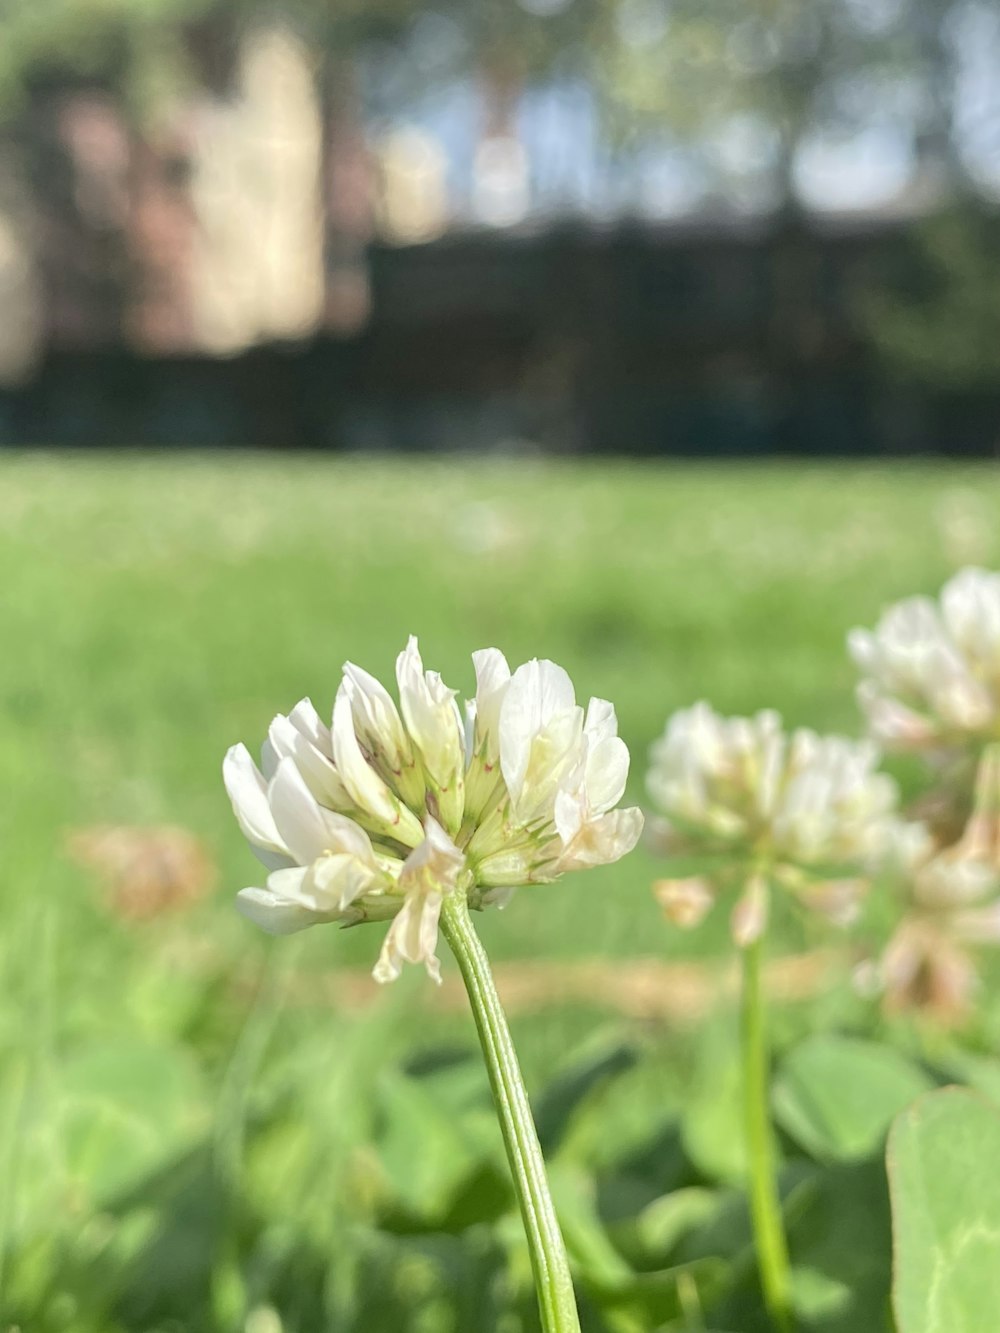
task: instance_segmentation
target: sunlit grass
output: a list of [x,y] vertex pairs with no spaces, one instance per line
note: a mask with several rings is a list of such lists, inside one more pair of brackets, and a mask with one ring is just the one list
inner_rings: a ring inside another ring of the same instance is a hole
[[[998,558],[1000,479],[990,470],[618,467],[524,462],[303,460],[226,455],[213,458],[6,458],[0,469],[0,546],[7,647],[0,665],[5,913],[15,921],[41,895],[77,919],[90,914],[89,885],[59,855],[65,827],[98,822],[180,822],[204,836],[221,862],[222,888],[201,927],[248,952],[262,946],[229,912],[230,894],[253,870],[229,816],[217,773],[222,752],[236,738],[257,745],[273,712],[309,693],[322,712],[330,707],[342,660],[349,656],[385,677],[408,632],[419,632],[425,657],[457,686],[470,687],[470,649],[496,643],[514,660],[545,654],[565,664],[582,690],[612,697],[634,757],[633,796],[640,798],[644,750],[670,710],[705,695],[724,711],[778,705],[793,722],[857,729],[843,637],[850,624],[870,621],[888,598],[937,585],[957,562]],[[647,891],[652,865],[642,852],[624,864],[540,890],[484,925],[497,955],[647,952],[659,944]],[[333,961],[372,957],[376,940],[363,930],[343,937],[321,931],[306,952]]]
[[[55,943],[60,1022],[84,1029],[176,1026],[185,986],[254,973],[270,944],[232,912],[232,894],[253,878],[255,866],[231,818],[218,774],[222,753],[236,739],[257,746],[272,715],[306,693],[326,712],[347,656],[388,679],[408,632],[419,632],[425,659],[464,691],[472,685],[470,650],[495,643],[514,661],[548,655],[567,666],[580,690],[614,699],[633,758],[632,797],[641,801],[645,749],[672,709],[706,696],[724,712],[777,705],[792,722],[857,730],[843,634],[901,593],[935,588],[958,562],[998,560],[1000,477],[991,470],[570,465],[533,461],[293,459],[230,455],[210,457],[5,457],[0,464],[0,546],[6,650],[0,658],[3,936],[13,976],[33,973],[35,950],[26,943],[44,907]],[[488,914],[481,923],[495,958],[654,955],[711,947],[713,931],[678,940],[662,927],[648,890],[658,866],[642,849],[624,863],[523,892],[507,912]],[[64,855],[66,830],[97,823],[174,823],[196,831],[220,865],[218,888],[209,901],[168,925],[125,926],[102,910],[91,876]],[[371,966],[379,931],[313,931],[299,945],[303,967]],[[127,1002],[109,1015],[104,999],[109,978]]]

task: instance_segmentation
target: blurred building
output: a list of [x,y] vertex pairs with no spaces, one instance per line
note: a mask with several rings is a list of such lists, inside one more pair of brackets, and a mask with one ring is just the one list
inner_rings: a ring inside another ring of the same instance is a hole
[[[941,177],[888,133],[808,139],[787,161],[758,116],[733,114],[699,158],[662,132],[633,137],[612,153],[599,125],[596,91],[579,78],[555,74],[517,86],[505,71],[439,73],[438,64],[458,29],[426,14],[413,25],[408,47],[372,46],[342,61],[321,60],[288,21],[194,28],[186,34],[201,76],[137,126],[117,92],[99,80],[40,72],[0,146],[0,440],[101,444],[246,444],[356,448],[512,448],[693,454],[791,452],[992,451],[1000,435],[1000,366],[944,384],[895,375],[873,326],[873,297],[894,277],[904,290],[921,285],[915,236],[940,194]],[[621,36],[627,49],[665,36],[652,8],[630,8]],[[751,56],[729,42],[726,70]],[[406,80],[423,68],[417,93]]]

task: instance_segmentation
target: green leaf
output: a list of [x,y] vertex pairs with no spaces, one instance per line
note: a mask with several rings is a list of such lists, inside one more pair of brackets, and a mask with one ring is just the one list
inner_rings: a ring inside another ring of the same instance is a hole
[[129,1188],[187,1148],[207,1123],[208,1113],[194,1064],[179,1047],[155,1047],[140,1041],[121,1039],[88,1046],[66,1061],[60,1072],[59,1126],[67,1175],[74,1188],[95,1202],[108,1202],[114,1195]]
[[454,1211],[477,1221],[473,1205],[478,1191],[485,1186],[489,1199],[487,1215],[494,1212],[498,1194],[501,1208],[505,1203],[502,1174],[497,1188],[495,1167],[499,1151],[498,1136],[484,1109],[486,1136],[479,1131],[482,1127],[474,1115],[456,1116],[435,1095],[429,1081],[411,1079],[391,1070],[382,1079],[381,1100],[386,1120],[377,1148],[390,1192],[381,1225],[398,1231],[442,1229]]
[[558,1162],[550,1168],[550,1184],[561,1228],[575,1269],[582,1272],[588,1280],[602,1287],[615,1287],[628,1284],[634,1275],[630,1266],[610,1241],[598,1214],[593,1183],[581,1170]]
[[683,1237],[708,1222],[719,1210],[722,1196],[716,1190],[693,1186],[679,1189],[656,1199],[644,1208],[632,1219],[616,1228],[614,1234],[616,1239],[629,1255],[641,1258],[643,1268],[653,1263],[658,1267],[665,1264]]
[[957,1048],[948,1052],[947,1056],[935,1065],[942,1076],[940,1082],[965,1084],[995,1105],[1000,1106],[1000,1061],[994,1058]]
[[891,1259],[891,1237],[887,1186],[881,1158],[864,1162],[835,1164],[800,1185],[788,1202],[793,1298],[800,1325],[812,1333],[878,1333],[889,1328],[889,1302]]
[[692,1291],[695,1299],[710,1300],[723,1285],[729,1269],[725,1260],[707,1258],[657,1271],[636,1273],[610,1240],[599,1215],[591,1182],[582,1171],[559,1163],[550,1172],[554,1199],[573,1267],[587,1295],[602,1312],[612,1333],[643,1333],[682,1313],[684,1290]]
[[898,1117],[891,1131],[887,1155],[896,1261],[892,1297],[900,1333],[981,1333],[1000,1328],[1000,1173],[1000,1112],[969,1090],[948,1087],[924,1097]]
[[697,1329],[685,1308],[686,1301],[695,1309],[712,1306],[729,1279],[729,1265],[725,1260],[706,1258],[659,1271],[634,1275],[627,1283],[602,1287],[593,1283],[585,1284],[588,1296],[602,1311],[610,1327],[617,1333],[644,1333],[682,1315],[686,1329]]
[[616,1038],[610,1043],[603,1036],[566,1069],[557,1074],[536,1100],[533,1111],[537,1131],[544,1155],[548,1158],[555,1153],[569,1129],[575,1115],[592,1094],[635,1064],[637,1056],[635,1047]]
[[729,1023],[711,1028],[700,1048],[689,1099],[683,1111],[681,1129],[683,1145],[690,1160],[707,1178],[731,1183],[744,1181],[746,1174],[746,1157],[742,1105],[742,1079],[738,1046],[734,1027]]
[[773,1090],[773,1109],[779,1126],[806,1151],[819,1160],[861,1160],[877,1150],[894,1116],[933,1085],[928,1075],[893,1049],[876,1043],[832,1035],[816,1035],[799,1044],[784,1060]]

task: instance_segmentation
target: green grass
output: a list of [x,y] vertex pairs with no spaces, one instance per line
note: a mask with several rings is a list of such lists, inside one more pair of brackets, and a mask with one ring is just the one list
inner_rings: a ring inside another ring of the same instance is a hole
[[[671,711],[704,696],[725,712],[778,706],[791,723],[858,731],[843,635],[852,624],[872,622],[888,599],[936,588],[959,563],[1000,563],[1000,476],[993,469],[732,467],[278,458],[234,454],[209,457],[0,456],[0,583],[5,631],[0,661],[0,968],[0,1171],[18,1178],[0,1205],[0,1250],[14,1237],[12,1312],[36,1311],[37,1328],[106,1333],[115,1296],[92,1288],[88,1245],[101,1243],[99,1204],[157,1160],[147,1125],[163,1112],[175,1143],[210,1139],[216,1170],[240,1173],[246,1124],[259,1087],[299,1088],[321,1123],[342,1125],[347,1083],[366,1086],[375,1065],[420,1043],[469,1038],[469,1025],[426,1009],[427,980],[409,974],[363,1019],[331,1011],[322,973],[372,966],[382,930],[317,930],[291,941],[269,942],[232,911],[233,893],[254,877],[254,863],[235,827],[219,778],[223,751],[237,739],[257,748],[272,715],[306,694],[327,711],[348,656],[387,680],[408,632],[418,633],[426,662],[464,692],[472,685],[471,650],[495,644],[512,660],[548,655],[568,668],[580,692],[612,698],[633,755],[632,798],[641,801],[645,750]],[[648,890],[658,865],[643,849],[622,864],[521,893],[507,911],[484,916],[481,929],[494,958],[679,955],[718,936],[680,937],[665,930]],[[219,867],[219,889],[188,913],[136,927],[106,912],[91,876],[64,853],[68,830],[103,823],[179,823],[203,837]],[[281,1138],[263,1155],[254,1203],[293,1234],[330,1203],[309,1201],[312,1172],[338,1170],[339,1138],[319,1164]],[[579,1010],[558,1023],[521,1017],[513,1024],[536,1086],[577,1036],[602,1018]],[[236,1243],[224,1220],[208,1300],[222,1329]],[[46,1210],[66,1211],[74,1239],[42,1260],[30,1237],[47,1234]],[[344,1135],[364,1139],[363,1113]],[[119,1231],[113,1245],[141,1244]]]
[[[98,823],[179,822],[204,837],[221,867],[221,888],[195,922],[201,946],[215,948],[223,966],[273,947],[231,912],[231,893],[253,878],[255,866],[232,821],[218,775],[225,747],[241,738],[256,750],[272,715],[306,694],[329,711],[345,657],[391,681],[394,658],[409,632],[419,633],[425,660],[464,692],[473,683],[469,652],[493,643],[514,662],[546,655],[567,666],[581,694],[611,697],[633,755],[632,799],[641,800],[645,750],[672,710],[705,696],[724,712],[779,706],[790,722],[857,731],[844,635],[851,624],[871,622],[888,599],[938,586],[959,559],[998,560],[1000,479],[992,470],[565,465],[534,462],[304,460],[233,455],[204,458],[13,456],[0,464],[0,572],[7,635],[0,666],[0,780],[4,934],[18,951],[42,904],[68,938],[88,940],[86,955],[59,956],[58,977],[85,1000],[90,970],[142,965],[149,935],[110,940],[89,879],[62,854],[66,829]],[[506,913],[491,913],[481,924],[495,958],[647,953],[693,945],[662,932],[647,888],[658,867],[642,849],[624,863],[523,893]],[[379,946],[376,930],[312,932],[301,945],[305,962],[321,967],[372,962]]]
[[[470,650],[495,643],[514,661],[548,655],[568,667],[581,693],[614,699],[633,758],[632,796],[641,800],[644,753],[671,710],[705,696],[726,712],[776,705],[791,722],[857,731],[844,635],[851,624],[871,622],[887,599],[939,586],[958,558],[998,559],[1000,478],[990,470],[759,467],[755,469],[412,461],[305,460],[224,455],[210,458],[7,457],[0,466],[0,559],[7,644],[0,665],[4,912],[14,929],[41,899],[76,917],[91,897],[85,879],[59,856],[65,828],[99,822],[169,821],[188,825],[207,840],[221,864],[223,888],[201,928],[246,952],[262,945],[229,911],[230,891],[242,886],[254,865],[235,830],[219,780],[220,756],[237,739],[257,748],[271,716],[306,693],[328,711],[347,656],[391,681],[394,657],[409,632],[418,632],[426,661],[463,691],[471,686]],[[659,946],[646,886],[655,868],[641,852],[622,865],[531,892],[483,924],[496,956],[647,952]],[[367,960],[378,948],[372,931],[318,932],[307,948],[328,960]]]
[[[330,708],[345,657],[391,681],[394,658],[409,632],[418,632],[426,661],[464,692],[472,684],[471,650],[497,644],[513,662],[547,655],[568,667],[580,693],[611,697],[633,755],[631,798],[641,801],[645,750],[672,710],[705,696],[725,712],[777,705],[791,722],[857,731],[844,635],[851,624],[871,622],[888,599],[938,586],[958,560],[1000,558],[1000,532],[990,520],[1000,498],[1000,476],[988,469],[615,466],[519,462],[310,460],[232,455],[209,457],[6,457],[0,466],[0,559],[7,647],[0,661],[0,786],[4,932],[15,972],[37,952],[25,942],[46,914],[59,985],[75,997],[70,1012],[85,1029],[109,1020],[87,1012],[93,982],[116,974],[126,996],[139,984],[153,1012],[158,999],[147,970],[160,929],[123,931],[100,913],[91,879],[63,855],[66,829],[100,823],[180,823],[203,836],[220,866],[220,887],[211,902],[188,917],[203,970],[255,967],[272,945],[231,911],[232,893],[253,878],[256,865],[235,828],[219,778],[221,756],[238,739],[256,749],[273,714],[308,693],[322,712]],[[648,890],[658,866],[642,848],[624,863],[522,893],[508,911],[485,916],[481,926],[495,958],[666,953],[700,948],[714,936],[673,937],[662,928]],[[298,946],[303,967],[371,966],[380,931],[311,931]]]

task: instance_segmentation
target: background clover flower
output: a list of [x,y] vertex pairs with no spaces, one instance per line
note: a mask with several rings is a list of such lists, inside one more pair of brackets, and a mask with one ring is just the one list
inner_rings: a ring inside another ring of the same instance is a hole
[[751,718],[722,718],[703,702],[675,714],[652,749],[647,786],[659,816],[651,826],[653,844],[668,854],[701,858],[708,866],[700,875],[661,881],[655,891],[668,916],[679,925],[695,924],[705,914],[719,889],[738,882],[746,888],[732,915],[734,936],[741,945],[760,934],[767,915],[766,879],[778,881],[806,905],[837,921],[849,917],[863,887],[863,875],[884,844],[887,817],[897,801],[895,783],[876,769],[878,754],[874,745],[799,729],[787,735],[776,712],[764,711]]
[[552,881],[568,870],[613,862],[633,848],[643,825],[639,809],[615,809],[623,794],[630,760],[610,702],[592,699],[586,711],[578,705],[566,671],[549,661],[529,661],[512,674],[501,652],[491,648],[473,654],[478,690],[462,718],[454,692],[436,672],[425,671],[415,637],[397,659],[398,704],[374,677],[348,662],[328,727],[307,699],[273,720],[257,766],[243,744],[226,754],[223,777],[241,829],[268,873],[265,887],[247,887],[238,896],[240,911],[271,933],[289,933],[321,922],[391,921],[374,976],[381,982],[397,977],[403,961],[422,962],[436,980],[438,921],[445,896],[461,891],[474,908],[503,901],[516,886]]
[[855,629],[849,635],[848,648],[863,677],[858,687],[858,700],[867,717],[871,734],[888,749],[946,756],[969,745],[1000,738],[1000,574],[970,567],[956,574],[943,588],[938,601],[919,595],[894,604],[884,612],[875,630]]
[[699,923],[720,891],[732,888],[739,894],[730,916],[730,932],[741,959],[741,1093],[752,1222],[764,1299],[774,1327],[785,1330],[793,1326],[790,1267],[777,1179],[775,1139],[768,1106],[769,1059],[762,968],[772,886],[779,883],[801,903],[838,922],[852,918],[866,884],[864,876],[882,848],[897,794],[893,780],[876,770],[878,754],[874,745],[799,729],[787,735],[776,712],[764,711],[751,718],[723,718],[703,701],[670,717],[663,736],[653,745],[646,786],[659,815],[652,827],[654,845],[669,855],[697,859],[701,873],[661,881],[653,888],[668,918],[682,927]]
[[1000,945],[1000,748],[995,745],[986,749],[978,768],[975,787],[975,807],[960,838],[946,847],[923,822],[900,823],[894,830],[886,859],[886,872],[904,906],[902,916],[874,969],[866,968],[889,1013],[920,1011],[946,1026],[960,1021],[968,1015],[978,983],[977,948]]

